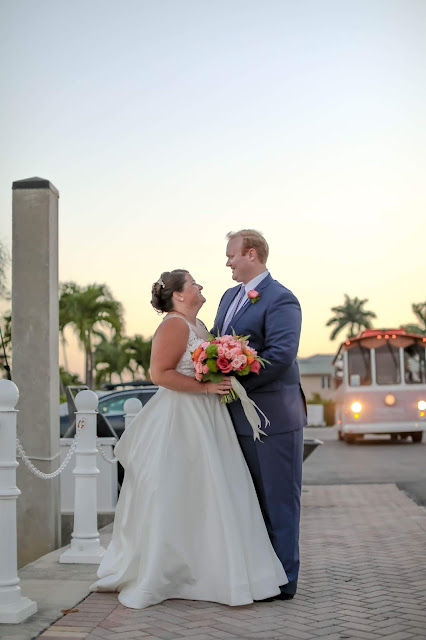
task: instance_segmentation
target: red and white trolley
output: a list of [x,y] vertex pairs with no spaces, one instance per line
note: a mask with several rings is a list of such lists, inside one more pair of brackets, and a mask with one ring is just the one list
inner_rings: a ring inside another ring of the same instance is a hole
[[426,337],[406,332],[402,329],[390,329],[388,330],[366,330],[342,343],[334,360],[336,387],[336,419],[339,439],[351,442],[367,434],[390,434],[393,439],[411,436],[414,442],[421,442],[424,428],[426,430]]

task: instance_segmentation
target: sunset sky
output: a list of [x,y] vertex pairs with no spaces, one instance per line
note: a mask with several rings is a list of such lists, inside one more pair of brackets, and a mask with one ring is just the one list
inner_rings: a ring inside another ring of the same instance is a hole
[[[126,333],[150,336],[160,320],[149,304],[151,284],[163,270],[186,267],[203,287],[207,300],[199,316],[211,326],[221,294],[233,283],[225,263],[225,234],[246,226],[263,231],[270,245],[269,269],[274,277],[294,292],[303,306],[303,327],[299,356],[334,352],[339,344],[329,342],[330,307],[343,303],[343,293],[369,299],[366,308],[377,312],[376,327],[394,327],[414,320],[410,303],[425,301],[426,169],[426,1],[420,0],[136,0],[38,0],[0,0],[0,100],[0,238],[11,244],[11,182],[36,175],[50,180],[60,191],[60,281],[73,280],[80,284],[107,283],[125,308]],[[70,340],[70,369],[82,373],[84,357]]]

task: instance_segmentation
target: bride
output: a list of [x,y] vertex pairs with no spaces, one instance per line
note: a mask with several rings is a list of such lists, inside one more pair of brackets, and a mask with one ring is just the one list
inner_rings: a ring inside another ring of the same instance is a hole
[[271,597],[280,593],[280,586],[288,582],[283,568],[270,543],[253,484],[225,405],[220,404],[219,396],[228,392],[232,384],[227,377],[220,383],[195,381],[191,353],[207,336],[207,329],[196,316],[205,301],[201,288],[185,269],[163,273],[152,289],[152,306],[166,315],[153,337],[151,364],[152,379],[161,388],[128,426],[115,448],[115,454],[125,469],[125,477],[116,510],[112,539],[98,570],[99,579],[90,589],[94,591],[119,591],[118,599],[124,606],[139,609],[173,598],[210,601],[236,606]]

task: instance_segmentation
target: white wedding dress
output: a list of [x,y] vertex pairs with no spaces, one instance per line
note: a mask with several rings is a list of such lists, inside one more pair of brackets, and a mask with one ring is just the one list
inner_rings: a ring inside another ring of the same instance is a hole
[[[226,407],[220,403],[219,395],[176,392],[162,387],[158,391],[127,428],[115,448],[115,454],[125,469],[125,477],[116,510],[112,540],[97,571],[99,579],[90,589],[94,591],[119,591],[118,599],[124,606],[139,609],[173,598],[210,601],[231,605],[242,605],[279,594],[280,586],[288,582],[285,572],[270,543],[253,484]],[[188,323],[190,329],[187,348],[177,367],[178,371],[189,376],[195,375],[190,353],[203,341],[201,325],[196,328]]]

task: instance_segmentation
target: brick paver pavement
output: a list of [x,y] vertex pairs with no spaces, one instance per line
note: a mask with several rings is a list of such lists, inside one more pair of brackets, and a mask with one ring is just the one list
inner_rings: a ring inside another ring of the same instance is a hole
[[304,488],[301,540],[302,564],[298,594],[294,600],[262,603],[241,607],[229,607],[213,603],[178,600],[171,600],[144,610],[129,610],[118,603],[117,594],[92,594],[77,606],[78,611],[64,616],[39,636],[46,639],[95,640],[170,640],[184,638],[195,640],[232,640],[257,639],[316,640],[395,640],[426,639],[426,511],[413,502],[393,485],[335,485],[331,486],[312,486]]

